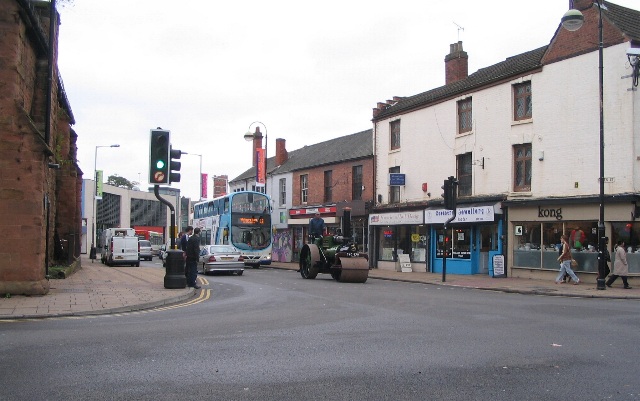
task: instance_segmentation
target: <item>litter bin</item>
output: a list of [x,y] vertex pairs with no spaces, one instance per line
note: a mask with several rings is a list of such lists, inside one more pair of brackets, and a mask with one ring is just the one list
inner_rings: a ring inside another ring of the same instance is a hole
[[185,261],[183,257],[183,252],[179,250],[168,250],[166,253],[166,260],[165,264],[166,268],[166,273],[164,279],[164,287],[168,289],[181,289],[186,287],[185,266]]

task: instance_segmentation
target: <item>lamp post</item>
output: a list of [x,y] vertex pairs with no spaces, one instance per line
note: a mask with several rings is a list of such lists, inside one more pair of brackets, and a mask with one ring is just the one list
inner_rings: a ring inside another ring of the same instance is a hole
[[203,192],[202,172],[202,156],[203,155],[199,154],[184,152],[183,150],[182,154],[197,156],[199,156],[200,160],[199,171],[199,189],[200,187],[199,194],[199,198],[201,199],[206,198],[206,194],[205,194],[204,198],[202,194]]
[[[598,15],[599,19],[598,26],[599,43],[598,45],[599,75],[599,143],[600,147],[599,151],[599,210],[598,233],[598,267],[597,290],[605,290],[605,279],[604,275],[606,262],[605,253],[606,242],[605,239],[605,225],[604,221],[605,217],[604,192],[604,124],[603,101],[603,28],[602,10],[604,5],[602,0],[598,0],[594,1],[598,8]],[[564,28],[570,31],[575,31],[581,28],[584,22],[584,17],[580,11],[571,8],[562,18],[562,24]]]
[[95,257],[95,251],[96,253],[95,244],[97,241],[96,236],[97,214],[96,212],[97,208],[97,188],[98,184],[97,175],[97,156],[98,148],[111,148],[120,147],[120,144],[114,144],[112,145],[99,145],[95,147],[94,164],[94,186],[92,208],[93,206],[92,215],[92,225],[91,254]]
[[[268,141],[267,128],[265,124],[259,121],[255,121],[250,124],[247,134],[246,132],[243,138],[247,141],[253,141],[259,138],[262,139],[261,132],[258,126],[253,134],[251,131],[251,127],[255,124],[260,124],[264,127],[265,131],[265,135],[264,152],[264,166],[264,176],[265,194],[267,194],[267,147]],[[259,167],[256,161],[256,186],[258,182]],[[256,156],[254,152],[254,162]]]

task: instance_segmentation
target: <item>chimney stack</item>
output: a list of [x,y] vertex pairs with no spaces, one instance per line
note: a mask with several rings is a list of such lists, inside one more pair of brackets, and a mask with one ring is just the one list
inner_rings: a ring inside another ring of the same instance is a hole
[[288,159],[288,153],[286,149],[286,140],[282,138],[277,138],[276,141],[276,166],[280,166],[284,164]]
[[445,84],[449,84],[466,78],[468,77],[468,54],[463,50],[462,41],[457,41],[459,42],[450,45],[450,53],[445,58],[445,66],[446,80]]

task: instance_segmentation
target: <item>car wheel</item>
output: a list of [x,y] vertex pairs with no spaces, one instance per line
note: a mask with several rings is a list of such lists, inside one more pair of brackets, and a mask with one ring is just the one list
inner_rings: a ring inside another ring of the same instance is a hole
[[238,271],[236,272],[238,276],[242,276],[243,275],[243,271]]
[[140,263],[139,262],[135,264],[135,267],[139,267],[140,265]]

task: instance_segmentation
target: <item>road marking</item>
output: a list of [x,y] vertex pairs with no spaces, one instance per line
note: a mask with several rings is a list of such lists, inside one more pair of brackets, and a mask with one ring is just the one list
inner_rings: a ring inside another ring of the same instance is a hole
[[211,299],[211,289],[202,289],[196,298],[187,301],[182,303],[142,310],[114,313],[91,315],[63,316],[42,317],[32,318],[0,319],[0,323],[27,322],[32,322],[48,320],[68,320],[91,319],[106,317],[118,317],[164,311],[195,305]]

